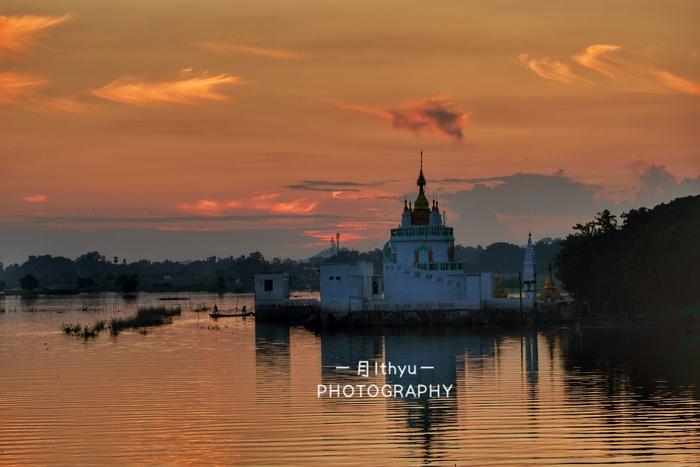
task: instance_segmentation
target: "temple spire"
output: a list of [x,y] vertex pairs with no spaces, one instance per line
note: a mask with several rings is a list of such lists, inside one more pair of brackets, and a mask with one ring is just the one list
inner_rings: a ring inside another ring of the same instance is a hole
[[429,225],[430,206],[425,194],[426,180],[423,171],[423,153],[421,150],[420,155],[420,169],[417,181],[417,185],[419,188],[419,193],[413,205],[412,222],[413,225]]
[[417,180],[417,184],[419,188],[420,193],[424,193],[424,188],[426,184],[426,181],[423,172],[423,151],[420,151],[420,167],[419,176]]

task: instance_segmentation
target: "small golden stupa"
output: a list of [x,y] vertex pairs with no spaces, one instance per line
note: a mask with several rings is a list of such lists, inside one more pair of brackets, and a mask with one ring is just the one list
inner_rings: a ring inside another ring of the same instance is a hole
[[544,287],[543,291],[539,294],[538,299],[545,302],[554,302],[560,300],[561,296],[560,292],[556,289],[552,273],[551,260],[548,263],[548,275]]
[[500,275],[497,271],[494,276],[494,283],[493,290],[492,294],[493,298],[507,298],[507,295],[501,280]]

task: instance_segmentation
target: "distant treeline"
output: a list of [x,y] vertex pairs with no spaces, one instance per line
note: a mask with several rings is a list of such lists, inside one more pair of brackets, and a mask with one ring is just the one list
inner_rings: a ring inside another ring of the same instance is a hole
[[[139,260],[132,263],[117,257],[110,258],[97,252],[89,252],[73,260],[65,257],[48,255],[30,256],[23,264],[12,264],[4,268],[0,262],[0,288],[20,289],[30,293],[61,293],[103,291],[116,291],[126,293],[141,291],[166,292],[171,291],[250,292],[254,289],[253,276],[258,273],[285,272],[290,275],[290,287],[294,290],[315,290],[319,287],[317,269],[322,261],[351,261],[362,260],[374,263],[376,272],[380,274],[382,269],[382,250],[377,249],[367,252],[344,250],[331,258],[303,261],[275,258],[267,261],[259,251],[245,256],[223,258],[211,257],[204,260],[184,262]],[[522,269],[523,247],[512,244],[498,242],[485,248],[455,246],[455,260],[463,262],[466,272],[498,271],[502,274],[505,287],[517,288],[517,272]],[[544,282],[547,261],[555,256],[559,247],[558,240],[544,239],[535,244],[540,280]]]
[[598,214],[595,219],[585,224],[576,224],[573,232],[563,242],[557,259],[558,275],[564,286],[579,303],[594,311],[603,311],[607,314],[641,315],[648,314],[675,315],[683,310],[689,314],[696,313],[700,304],[700,195],[675,199],[652,209],[642,208],[631,210],[618,218],[606,210]]
[[73,260],[64,257],[47,255],[31,256],[23,264],[14,264],[0,269],[0,279],[8,289],[20,287],[24,290],[49,293],[103,291],[117,291],[128,293],[139,291],[179,291],[244,292],[253,291],[253,277],[256,273],[275,272],[286,272],[290,274],[293,288],[301,290],[316,286],[317,274],[311,264],[287,259],[266,260],[260,252],[253,252],[246,256],[222,258],[212,257],[202,260],[186,262],[142,260],[131,262],[115,257],[109,258],[97,252],[89,252]]
[[[551,259],[557,279],[585,310],[604,312],[609,315],[677,314],[680,310],[693,314],[700,308],[700,195],[678,199],[651,209],[643,208],[631,210],[617,218],[606,209],[590,222],[574,226],[574,232],[564,240],[544,238],[535,244],[538,281],[541,285],[547,275],[547,264]],[[377,274],[382,271],[382,250],[377,249],[367,252],[344,250],[331,258],[302,261],[276,258],[267,261],[259,251],[245,256],[222,258],[215,257],[188,262],[142,260],[131,262],[115,257],[109,258],[97,252],[86,253],[74,260],[58,256],[31,256],[23,263],[4,267],[0,262],[0,289],[22,289],[26,294],[114,290],[128,294],[137,291],[179,291],[250,292],[254,286],[253,278],[256,273],[287,272],[290,276],[290,287],[294,290],[316,290],[318,286],[318,266],[324,261],[350,261],[363,260],[374,263]],[[466,272],[500,272],[505,288],[517,288],[517,273],[522,269],[523,246],[500,242],[485,247],[455,247],[455,260],[462,262]]]

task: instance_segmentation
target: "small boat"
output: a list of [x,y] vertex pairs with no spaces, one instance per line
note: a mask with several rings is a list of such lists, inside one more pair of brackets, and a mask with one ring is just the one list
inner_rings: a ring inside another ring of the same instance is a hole
[[236,312],[228,313],[214,312],[209,313],[209,316],[214,319],[222,318],[227,317],[241,317],[254,316],[254,312],[240,311]]
[[235,310],[231,310],[228,312],[221,313],[218,309],[217,305],[214,305],[213,310],[209,315],[211,318],[216,319],[226,317],[242,317],[244,318],[248,316],[254,316],[254,312],[247,311],[247,308],[244,304],[243,309],[239,310],[237,304]]

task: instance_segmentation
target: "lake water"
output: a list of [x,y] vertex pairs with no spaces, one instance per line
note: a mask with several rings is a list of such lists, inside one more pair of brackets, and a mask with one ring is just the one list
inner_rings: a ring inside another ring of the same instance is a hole
[[[91,297],[43,298],[28,302],[9,296],[0,301],[0,464],[110,465],[255,464],[280,465],[447,465],[615,463],[649,463],[688,464],[700,462],[700,331],[694,330],[555,328],[537,332],[470,330],[382,330],[316,334],[302,328],[256,323],[255,319],[226,318],[215,321],[190,309],[217,304],[221,311],[252,303],[252,296],[180,294],[186,301],[159,302],[157,294],[141,294],[136,302],[125,302],[118,296],[103,294]],[[91,323],[116,316],[127,316],[143,304],[181,305],[184,311],[171,324],[149,329],[147,334],[129,330],[112,337],[107,330],[89,341],[62,333],[61,324],[67,322]],[[318,385],[371,384],[383,385],[423,383],[453,385],[455,390],[444,398],[317,398]],[[398,363],[431,367],[414,375],[356,375],[359,361]]]

